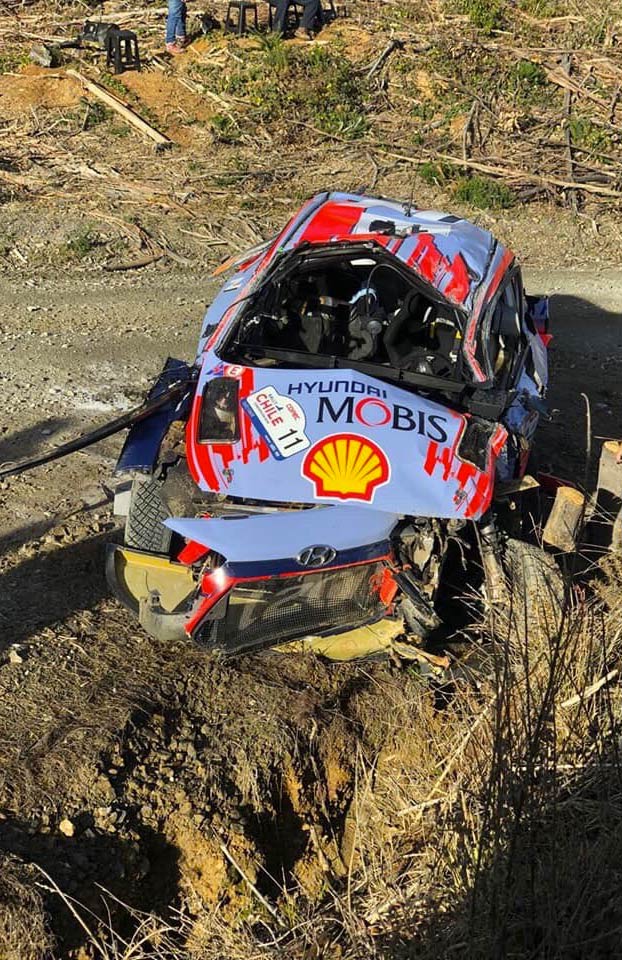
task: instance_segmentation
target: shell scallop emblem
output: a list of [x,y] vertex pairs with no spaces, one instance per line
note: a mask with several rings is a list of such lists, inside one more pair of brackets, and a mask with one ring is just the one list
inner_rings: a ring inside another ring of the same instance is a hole
[[316,497],[321,499],[357,500],[372,503],[376,488],[389,481],[390,473],[389,463],[383,450],[374,442],[364,437],[353,434],[344,433],[330,436],[319,441],[309,450],[302,464],[302,475],[313,483]]

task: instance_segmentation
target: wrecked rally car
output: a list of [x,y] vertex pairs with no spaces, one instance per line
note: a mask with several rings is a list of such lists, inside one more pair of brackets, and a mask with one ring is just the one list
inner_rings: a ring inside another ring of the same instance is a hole
[[523,491],[535,485],[525,471],[547,384],[547,302],[526,297],[515,257],[486,231],[458,217],[359,195],[326,193],[310,199],[275,238],[220,268],[232,271],[206,314],[194,363],[170,360],[150,393],[157,409],[131,427],[118,462],[115,513],[126,517],[124,545],[109,545],[106,574],[116,596],[137,614],[147,632],[164,640],[188,636],[207,648],[233,653],[277,645],[309,646],[327,656],[345,659],[383,650],[404,631],[422,639],[441,629],[453,607],[458,569],[471,588],[490,595],[495,577],[506,576],[521,532],[520,503]]

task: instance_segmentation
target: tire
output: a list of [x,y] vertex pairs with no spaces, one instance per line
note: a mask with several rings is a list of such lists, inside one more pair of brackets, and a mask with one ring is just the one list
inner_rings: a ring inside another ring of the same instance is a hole
[[529,648],[532,653],[549,651],[557,639],[564,615],[565,603],[564,583],[561,572],[553,557],[538,546],[510,538],[505,545],[504,564],[506,570],[509,601],[507,616],[508,622],[508,640],[516,650]]
[[137,476],[133,479],[129,509],[125,529],[124,541],[127,546],[154,553],[167,554],[170,547],[172,532],[162,524],[170,515],[162,496],[162,481],[151,477]]

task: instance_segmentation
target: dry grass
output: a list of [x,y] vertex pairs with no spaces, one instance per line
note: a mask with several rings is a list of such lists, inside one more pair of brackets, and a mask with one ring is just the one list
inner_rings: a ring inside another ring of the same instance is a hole
[[9,960],[38,960],[52,949],[54,942],[47,926],[43,899],[36,885],[37,873],[35,869],[22,863],[17,858],[2,854],[0,858],[0,956]]

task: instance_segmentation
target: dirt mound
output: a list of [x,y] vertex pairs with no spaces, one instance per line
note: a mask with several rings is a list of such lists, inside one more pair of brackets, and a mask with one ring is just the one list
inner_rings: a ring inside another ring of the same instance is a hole
[[197,137],[198,130],[192,128],[194,124],[206,124],[215,112],[214,103],[185,87],[177,75],[165,76],[158,72],[126,72],[122,78],[122,83],[137,99],[136,109],[144,116],[155,118],[156,125],[164,129],[177,143],[184,144]]
[[82,95],[80,87],[77,83],[59,72],[51,73],[35,66],[30,66],[23,69],[19,75],[9,74],[0,74],[0,117],[7,119],[18,119],[36,109],[48,110],[74,107],[79,103]]
[[[219,914],[233,928],[244,918],[270,918],[265,903],[279,904],[286,897],[317,897],[328,880],[347,874],[347,820],[354,789],[354,760],[370,738],[355,714],[363,690],[388,681],[387,666],[328,666],[312,658],[275,652],[233,661],[219,660],[186,645],[166,649],[150,641],[109,601],[96,599],[102,586],[95,561],[103,552],[102,533],[83,543],[84,523],[67,523],[4,560],[4,584],[45,579],[52,611],[54,590],[82,576],[88,577],[90,612],[76,612],[40,630],[10,649],[0,670],[0,755],[3,773],[0,783],[0,850],[42,867],[64,893],[100,919],[103,931],[109,910],[117,930],[131,929],[134,922],[123,905],[163,915],[180,908],[188,919],[191,938],[206,909],[219,908]],[[55,891],[48,889],[43,900],[62,955],[84,943],[84,933]],[[32,608],[26,615],[35,624],[40,613]]]

